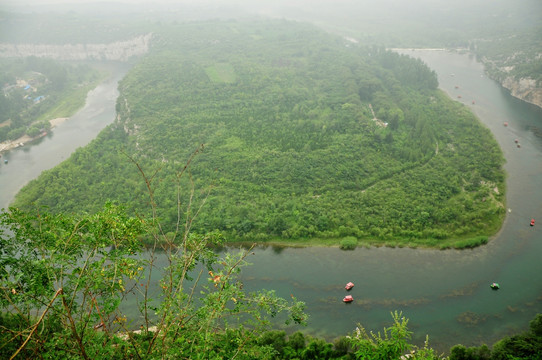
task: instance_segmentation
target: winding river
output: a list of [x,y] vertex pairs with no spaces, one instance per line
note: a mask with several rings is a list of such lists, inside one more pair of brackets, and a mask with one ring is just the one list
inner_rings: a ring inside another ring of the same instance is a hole
[[[88,93],[85,106],[65,122],[57,126],[47,136],[25,146],[3,154],[0,166],[0,208],[6,208],[13,199],[16,193],[29,181],[39,176],[42,171],[52,168],[69,157],[72,152],[78,148],[86,145],[97,136],[97,134],[115,119],[115,107],[118,94],[118,83],[128,71],[130,66],[125,63],[109,62],[98,66],[111,74],[104,82]],[[8,160],[8,164],[4,164],[4,160]]]
[[[353,251],[344,251],[334,248],[259,248],[247,259],[254,265],[245,269],[242,276],[247,290],[263,288],[276,290],[278,295],[287,298],[292,294],[306,303],[310,317],[308,327],[302,330],[307,333],[328,338],[349,334],[360,323],[370,330],[380,330],[391,323],[391,311],[398,310],[410,319],[409,326],[416,342],[421,343],[429,333],[431,346],[444,351],[454,344],[475,345],[490,343],[507,334],[527,329],[529,321],[542,310],[542,203],[542,139],[535,136],[532,130],[542,128],[542,110],[512,97],[497,84],[484,75],[482,66],[469,56],[445,51],[412,50],[403,52],[422,59],[437,72],[441,88],[453,98],[464,102],[493,133],[503,150],[507,161],[505,168],[508,174],[507,205],[510,209],[500,233],[485,246],[473,250],[453,251],[377,248],[359,248]],[[42,171],[61,162],[76,148],[86,144],[115,117],[116,84],[128,69],[118,67],[113,77],[88,94],[86,107],[53,131],[52,136],[45,138],[38,144],[13,151],[4,156],[10,161],[8,165],[0,164],[0,207],[5,207],[19,189]],[[344,284],[351,280],[356,284],[350,293],[356,298],[352,304],[343,304]],[[488,285],[495,281],[501,284],[500,291],[492,291]],[[531,217],[540,219],[541,225],[529,227]],[[521,145],[516,147],[515,138]]]

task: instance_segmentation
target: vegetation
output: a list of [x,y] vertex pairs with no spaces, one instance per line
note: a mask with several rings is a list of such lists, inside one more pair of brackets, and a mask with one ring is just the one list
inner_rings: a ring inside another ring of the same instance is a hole
[[[179,26],[188,37],[174,40],[173,34],[161,32],[156,51],[124,81],[118,109],[123,118],[86,149],[80,149],[66,164],[48,173],[19,196],[16,204],[30,210],[36,203],[48,205],[52,213],[28,214],[14,208],[2,215],[2,224],[15,233],[0,233],[1,286],[0,349],[1,357],[38,358],[333,358],[386,359],[413,351],[412,358],[439,358],[427,344],[419,349],[410,344],[407,320],[395,312],[392,326],[377,334],[358,328],[353,334],[330,343],[295,333],[270,331],[264,313],[273,316],[280,310],[290,311],[290,321],[304,323],[303,304],[277,299],[271,291],[246,295],[236,277],[247,253],[218,260],[206,247],[224,241],[220,234],[207,230],[217,228],[231,239],[281,240],[300,243],[316,236],[322,243],[333,237],[346,249],[361,243],[465,248],[485,244],[502,220],[504,195],[502,157],[489,134],[462,107],[447,102],[436,90],[436,78],[424,65],[377,48],[361,48],[332,37],[295,27],[295,37],[290,34],[293,24],[282,22],[278,31],[273,25],[247,30],[242,24],[226,23],[218,30],[197,24]],[[491,348],[454,346],[450,359],[531,359],[539,357],[542,316],[536,316],[529,332],[501,340]],[[154,280],[156,256],[140,260],[142,238],[154,248],[162,244],[170,265],[161,280]],[[121,208],[109,203],[102,209],[104,199],[127,200],[130,214],[141,214],[149,200],[138,196],[144,186],[151,187],[151,220],[128,216]],[[201,142],[206,149],[196,161],[199,166],[186,179],[179,160]],[[539,75],[539,64],[526,52],[515,57],[527,61],[512,69],[515,77]],[[153,174],[142,187],[127,158],[131,157]],[[466,45],[469,38],[443,26],[448,46]],[[172,182],[181,187],[196,185],[198,190],[170,199],[166,189]],[[176,205],[190,203],[198,198],[213,206],[209,214],[192,207],[180,211]],[[137,292],[139,316],[128,316],[122,306]],[[496,49],[495,42],[480,40],[475,47],[481,57]],[[203,184],[208,178],[216,179],[211,197]],[[396,34],[388,34],[392,45],[401,44]],[[158,300],[150,296],[153,287],[162,292]],[[238,55],[225,55],[232,44]],[[166,209],[157,209],[155,201],[168,205]],[[142,323],[141,333],[132,331]],[[482,24],[477,13],[471,17]]]
[[506,337],[496,342],[490,350],[487,345],[483,345],[476,347],[466,347],[462,345],[455,345],[450,350],[449,360],[494,360],[517,359],[526,359],[533,360],[542,358],[542,314],[538,314],[530,323],[530,327],[529,331],[516,335],[510,337]]
[[[268,346],[255,347],[256,338],[269,326],[269,318],[287,311],[286,322],[305,323],[304,304],[293,298],[289,301],[279,298],[271,291],[245,292],[238,276],[249,250],[238,254],[227,253],[220,259],[208,247],[222,243],[222,237],[215,233],[200,235],[191,232],[192,210],[196,212],[202,203],[179,204],[177,231],[166,235],[156,218],[144,219],[127,216],[121,207],[108,203],[100,212],[75,217],[62,214],[54,215],[42,212],[32,215],[13,208],[0,215],[0,239],[2,251],[0,255],[0,295],[1,313],[0,352],[2,358],[127,359],[268,358],[273,352]],[[142,233],[156,239],[150,251],[143,248],[138,238]],[[144,176],[153,211],[156,207],[150,180]],[[177,174],[179,179],[185,174],[183,169]],[[164,244],[159,253],[158,243]]]
[[3,87],[3,92],[0,96],[0,142],[8,140],[14,140],[26,134],[33,137],[50,128],[49,120],[58,117],[66,117],[70,116],[83,106],[86,98],[87,92],[94,87],[104,76],[95,69],[83,64],[69,65],[50,60],[32,57],[23,60],[13,59],[1,59],[0,83]]
[[[239,276],[249,250],[237,254],[227,253],[220,259],[209,247],[223,244],[221,235],[213,232],[202,235],[192,232],[192,224],[206,202],[207,195],[195,201],[196,188],[182,186],[182,179],[190,174],[191,157],[176,175],[177,196],[188,191],[190,202],[177,202],[178,219],[175,232],[166,233],[156,217],[158,207],[152,177],[148,177],[136,162],[149,196],[152,218],[146,219],[128,216],[120,206],[108,203],[98,213],[73,216],[40,212],[31,214],[12,208],[0,215],[0,305],[0,354],[1,358],[132,359],[219,359],[226,358],[249,359],[397,359],[406,354],[412,359],[442,359],[426,342],[422,347],[412,345],[407,319],[397,312],[392,313],[393,324],[379,332],[367,332],[360,324],[350,336],[338,338],[331,343],[296,332],[287,336],[284,331],[271,330],[270,319],[286,311],[285,321],[303,324],[308,322],[303,303],[293,298],[289,301],[279,298],[272,291],[244,292]],[[460,345],[452,346],[450,359],[535,359],[542,346],[541,313],[530,324],[529,332],[500,340],[490,349],[485,345],[470,349]],[[144,250],[139,239],[143,235],[154,240],[152,246]]]
[[498,81],[502,82],[508,77],[513,77],[518,80],[522,78],[529,78],[535,80],[537,87],[542,87],[542,59],[539,55],[542,51],[542,45],[539,40],[542,35],[542,25],[524,32],[512,34],[508,36],[497,39],[478,39],[471,42],[471,49],[485,65],[486,70],[490,76]]
[[[227,254],[220,258],[206,248],[211,244],[221,244],[220,234],[210,233],[203,236],[189,233],[193,219],[188,214],[197,213],[202,204],[190,203],[179,207],[178,233],[164,234],[160,222],[127,216],[121,207],[109,203],[95,215],[72,216],[41,213],[33,215],[12,208],[0,216],[1,227],[0,282],[0,357],[8,359],[38,358],[93,359],[231,359],[396,359],[408,354],[411,359],[442,359],[426,342],[422,347],[411,345],[407,319],[397,312],[391,314],[393,323],[381,332],[369,332],[360,324],[351,335],[336,339],[331,343],[296,332],[288,335],[283,331],[271,330],[269,319],[284,311],[289,314],[285,321],[305,323],[304,305],[294,298],[288,302],[265,290],[247,294],[238,278],[247,253]],[[499,340],[491,349],[485,345],[469,348],[456,344],[450,350],[450,360],[468,360],[537,359],[542,350],[542,314],[538,314],[531,323],[528,332]],[[138,236],[146,233],[156,240],[150,252],[142,248]],[[152,208],[156,209],[150,179],[145,177]],[[166,268],[157,276],[161,257],[166,259]],[[186,175],[185,169],[180,171],[179,179]],[[156,252],[159,243],[164,244],[160,252]]]
[[356,248],[357,246],[357,240],[356,238],[352,236],[350,236],[343,238],[340,242],[340,248],[344,250],[352,250]]
[[[502,83],[506,77],[535,79],[537,88],[541,87],[542,66],[541,21],[542,7],[538,0],[518,0],[513,2],[485,0],[462,1],[457,0],[452,3],[445,0],[421,1],[399,3],[389,0],[382,0],[369,5],[365,2],[344,1],[339,4],[335,2],[324,2],[305,8],[296,15],[297,19],[313,22],[333,32],[347,35],[361,42],[394,48],[467,48],[478,57],[491,77]],[[288,13],[293,11],[288,7]]]
[[[287,311],[286,323],[305,324],[304,304],[293,298],[289,301],[276,297],[273,291],[245,292],[238,276],[250,250],[237,254],[227,253],[220,259],[208,246],[221,244],[222,238],[217,232],[200,235],[190,232],[194,217],[205,203],[204,199],[200,202],[178,203],[177,231],[166,234],[157,218],[144,219],[128,216],[120,206],[108,203],[97,214],[73,216],[40,212],[34,215],[12,208],[0,215],[0,242],[2,249],[0,256],[0,305],[0,354],[3,358],[136,359],[339,359],[393,358],[412,350],[416,359],[438,359],[433,350],[426,346],[419,350],[408,342],[411,334],[407,328],[408,321],[398,313],[393,314],[394,324],[377,336],[358,329],[353,336],[336,340],[333,345],[323,340],[307,337],[298,331],[287,338],[285,331],[270,331],[269,318]],[[158,209],[151,180],[136,163],[144,178],[153,214]],[[190,161],[177,174],[177,190],[194,194],[195,188],[182,188],[180,179],[187,175]],[[143,249],[138,237],[143,234],[152,237],[155,243],[151,249]]]
[[175,202],[169,199],[168,186],[175,178],[178,161],[201,143],[206,149],[196,158],[191,179],[202,192],[213,181],[208,209],[192,225],[197,232],[216,228],[230,241],[288,241],[306,238],[339,239],[350,235],[365,243],[416,246],[448,247],[469,238],[491,235],[499,229],[504,215],[504,190],[503,157],[493,137],[466,108],[448,99],[437,88],[437,76],[420,61],[377,48],[362,48],[336,37],[319,32],[311,26],[282,21],[253,23],[224,22],[180,25],[158,35],[153,52],[133,69],[120,85],[121,95],[116,106],[121,118],[87,147],[76,151],[68,161],[32,182],[16,197],[15,206],[28,210],[35,203],[57,212],[97,211],[106,200],[117,200],[126,204],[131,214],[140,213],[146,204],[138,178],[126,155],[134,158],[148,172],[160,171],[160,183],[156,184],[156,197],[165,205],[158,214],[169,230],[173,229],[176,217]]

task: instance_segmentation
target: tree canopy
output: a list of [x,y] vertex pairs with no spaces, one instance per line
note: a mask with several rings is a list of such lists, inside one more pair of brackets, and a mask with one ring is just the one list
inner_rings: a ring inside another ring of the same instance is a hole
[[196,232],[218,229],[230,240],[258,240],[355,237],[363,241],[415,246],[472,246],[487,241],[487,237],[498,230],[504,215],[504,188],[503,157],[494,139],[467,108],[450,100],[438,89],[436,74],[420,61],[376,47],[365,47],[323,32],[309,25],[286,21],[225,22],[201,22],[164,27],[155,36],[151,52],[121,81],[117,109],[119,119],[87,147],[77,150],[68,161],[42,175],[23,189],[13,205],[27,209],[35,203],[48,206],[55,212],[97,211],[107,199],[126,203],[132,213],[142,212],[147,201],[137,171],[129,156],[148,172],[157,171],[155,196],[165,205],[158,216],[173,227],[177,201],[190,201],[190,197],[178,199],[171,195],[169,186],[175,179],[175,173],[190,153],[203,144],[205,149],[194,160],[190,178],[204,194],[212,186],[207,206],[193,225]]

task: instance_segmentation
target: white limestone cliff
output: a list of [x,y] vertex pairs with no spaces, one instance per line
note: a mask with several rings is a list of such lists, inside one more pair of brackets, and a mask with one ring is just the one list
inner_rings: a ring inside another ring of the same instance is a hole
[[126,61],[130,58],[139,56],[148,52],[152,35],[150,33],[127,40],[104,44],[67,44],[63,45],[49,44],[12,44],[0,43],[0,57],[25,57],[32,56],[49,58],[59,60],[105,60]]

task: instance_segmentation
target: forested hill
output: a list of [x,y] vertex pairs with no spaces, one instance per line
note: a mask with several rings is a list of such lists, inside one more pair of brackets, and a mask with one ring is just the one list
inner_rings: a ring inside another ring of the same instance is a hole
[[355,237],[361,241],[446,247],[458,242],[462,246],[498,230],[503,219],[504,183],[502,154],[489,131],[480,124],[466,107],[448,99],[438,90],[436,74],[419,61],[374,47],[369,48],[323,32],[309,25],[283,21],[239,22],[193,23],[160,28],[155,34],[151,51],[121,82],[117,121],[88,146],[75,152],[68,161],[45,173],[22,190],[14,202],[17,207],[29,208],[35,203],[63,212],[97,211],[109,198],[126,204],[135,212],[144,214],[149,208],[145,184],[128,154],[150,175],[158,171],[152,179],[160,217],[173,227],[177,216],[174,180],[191,154],[203,143],[205,148],[191,162],[191,176],[196,186],[194,202],[204,197],[208,188],[212,190],[194,225],[194,231],[205,232],[218,228],[231,240],[254,240]]

